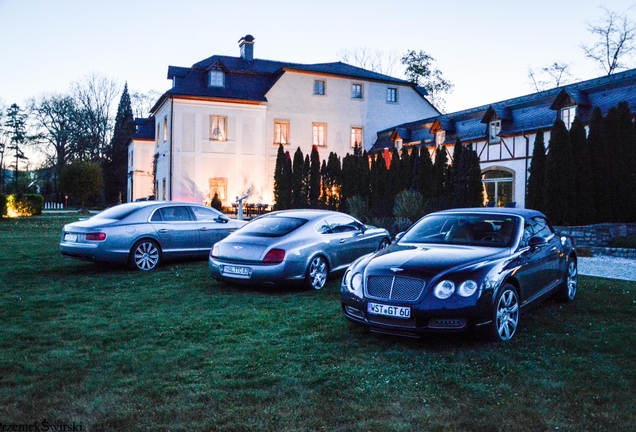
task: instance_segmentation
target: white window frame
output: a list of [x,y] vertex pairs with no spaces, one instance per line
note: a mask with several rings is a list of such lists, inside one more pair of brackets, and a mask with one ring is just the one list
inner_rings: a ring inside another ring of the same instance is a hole
[[446,139],[445,132],[444,130],[440,130],[435,133],[435,142],[436,146],[443,145]]
[[495,120],[490,122],[489,121],[488,130],[488,142],[491,143],[499,143],[500,139],[499,134],[501,130],[501,121],[499,120]]
[[[351,98],[353,99],[360,100],[364,99],[364,87],[362,83],[352,83],[351,90]],[[359,88],[359,91],[355,90]]]
[[388,87],[387,90],[387,103],[397,103],[398,101],[398,89],[395,87]]
[[163,120],[163,142],[165,143],[167,140],[168,134],[168,130],[167,115]]
[[561,108],[560,112],[561,116],[561,120],[564,122],[567,129],[570,130],[573,121],[576,115],[576,105],[572,106],[570,106]]
[[317,146],[324,147],[327,145],[327,123],[315,123],[315,121],[312,125],[313,132],[312,137],[312,144]]
[[227,116],[210,115],[210,141],[227,141]]
[[213,69],[209,71],[208,76],[208,82],[209,86],[214,87],[225,87],[225,74],[223,70],[219,69]]
[[[326,84],[325,80],[314,80],[314,90],[313,94],[319,96],[324,96],[326,93]],[[320,83],[323,85],[319,86],[319,84]],[[319,90],[323,90],[320,93]]]
[[279,145],[279,144],[288,145],[289,143],[290,122],[282,120],[275,120],[274,131],[274,144]]
[[359,141],[357,141],[359,147],[362,149],[364,148],[363,137],[363,128],[359,126],[353,126],[352,128],[351,126],[350,141],[351,147],[354,148],[356,147],[356,140],[359,136]]

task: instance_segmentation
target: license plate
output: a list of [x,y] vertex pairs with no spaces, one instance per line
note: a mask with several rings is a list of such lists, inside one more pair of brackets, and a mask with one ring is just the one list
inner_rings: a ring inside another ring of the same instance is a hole
[[250,278],[252,270],[248,267],[233,266],[227,265],[223,265],[220,272],[224,275],[240,277],[245,278]]
[[373,314],[406,319],[410,318],[410,313],[411,311],[409,307],[405,307],[391,306],[381,304],[373,303],[368,303],[368,313]]
[[66,234],[65,235],[64,240],[70,242],[76,242],[78,238],[79,237],[75,234],[72,234],[68,233]]

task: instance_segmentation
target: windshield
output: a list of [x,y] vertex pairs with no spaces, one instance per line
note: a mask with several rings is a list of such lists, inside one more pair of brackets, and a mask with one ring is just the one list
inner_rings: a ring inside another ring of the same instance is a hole
[[494,247],[507,247],[511,246],[520,223],[519,218],[515,216],[492,214],[438,214],[426,217],[410,228],[398,242],[398,244],[415,243],[474,245]]
[[307,222],[306,219],[288,217],[272,216],[270,217],[264,217],[256,219],[246,225],[236,232],[236,235],[262,237],[280,237],[288,234],[295,230]]
[[107,209],[98,214],[93,217],[95,218],[120,220],[131,214],[139,209],[141,207],[134,205],[119,205]]

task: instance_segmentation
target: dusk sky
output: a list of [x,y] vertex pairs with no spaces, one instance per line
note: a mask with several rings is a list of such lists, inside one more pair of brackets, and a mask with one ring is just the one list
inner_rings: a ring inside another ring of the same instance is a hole
[[[255,36],[255,58],[303,63],[337,62],[339,50],[363,47],[402,54],[408,50],[423,50],[436,59],[435,66],[455,85],[453,93],[446,96],[446,111],[451,112],[532,93],[527,74],[528,67],[539,69],[556,61],[569,63],[574,80],[590,79],[604,74],[598,65],[584,57],[580,45],[594,40],[588,29],[588,22],[596,22],[604,16],[600,0],[579,0],[491,1],[487,2],[410,0],[378,1],[325,0],[320,2],[298,0],[288,1],[246,0],[238,2],[206,0],[155,1],[115,0],[0,0],[0,102],[6,106],[14,102],[24,107],[26,99],[46,93],[65,93],[72,82],[94,71],[115,79],[122,85],[126,80],[131,91],[166,91],[171,85],[166,78],[168,65],[189,66],[214,54],[239,56],[238,40],[247,34]],[[605,7],[636,19],[634,0],[603,1]],[[636,57],[627,63],[636,68]]]

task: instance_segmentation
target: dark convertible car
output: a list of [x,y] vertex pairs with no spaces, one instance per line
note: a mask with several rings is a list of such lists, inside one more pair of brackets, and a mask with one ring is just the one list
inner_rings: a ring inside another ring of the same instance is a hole
[[462,331],[470,328],[485,327],[495,341],[508,341],[516,334],[521,311],[554,293],[567,302],[574,300],[577,289],[577,254],[568,238],[557,235],[544,214],[537,211],[520,209],[475,208],[450,210],[430,214],[422,218],[407,231],[398,235],[391,246],[374,254],[362,257],[353,263],[344,275],[341,288],[341,300],[343,315],[352,322],[366,326],[376,332],[416,337],[431,331]]

